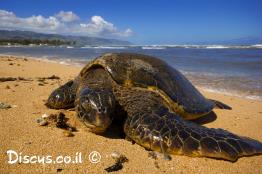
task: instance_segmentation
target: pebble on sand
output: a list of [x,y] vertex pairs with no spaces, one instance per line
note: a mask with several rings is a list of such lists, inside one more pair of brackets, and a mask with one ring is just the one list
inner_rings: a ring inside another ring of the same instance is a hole
[[45,119],[41,118],[39,118],[38,117],[37,122],[40,126],[44,126],[48,125],[48,123]]

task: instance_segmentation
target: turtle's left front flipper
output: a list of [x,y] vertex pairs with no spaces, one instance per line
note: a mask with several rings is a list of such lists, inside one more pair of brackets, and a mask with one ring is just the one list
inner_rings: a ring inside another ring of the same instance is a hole
[[74,107],[74,103],[76,96],[76,92],[77,80],[71,80],[69,81],[53,91],[48,98],[47,102],[44,104],[48,107],[54,109],[61,109],[72,108]]
[[151,113],[142,109],[131,116],[127,118],[124,129],[127,136],[132,139],[137,143],[149,149],[166,153],[199,157],[208,157],[228,160],[231,161],[235,161],[242,156],[248,156],[258,154],[262,154],[262,143],[253,139],[244,137],[238,136],[222,129],[210,129],[185,120],[175,114],[170,112],[165,107],[161,107]]

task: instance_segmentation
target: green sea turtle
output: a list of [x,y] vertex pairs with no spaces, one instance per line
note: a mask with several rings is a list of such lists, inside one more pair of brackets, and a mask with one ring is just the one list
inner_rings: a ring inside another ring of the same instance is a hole
[[78,118],[94,133],[102,133],[108,128],[114,119],[119,119],[123,120],[123,129],[126,136],[142,146],[149,149],[166,153],[193,156],[203,156],[223,159],[234,161],[239,157],[262,153],[262,143],[252,139],[238,136],[222,129],[212,129],[201,126],[189,121],[191,119],[197,118],[208,113],[217,105],[223,108],[230,108],[220,102],[206,99],[182,74],[159,59],[152,57],[138,54],[124,53],[115,53],[113,54],[106,54],[93,60],[84,67],[76,78],[55,90],[50,95],[46,104],[48,107],[57,109],[71,107],[75,106]]

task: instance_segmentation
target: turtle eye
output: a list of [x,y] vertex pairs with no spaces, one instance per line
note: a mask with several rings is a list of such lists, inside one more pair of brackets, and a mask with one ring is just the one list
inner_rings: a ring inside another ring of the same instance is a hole
[[60,99],[60,95],[58,94],[56,94],[55,97],[58,101]]

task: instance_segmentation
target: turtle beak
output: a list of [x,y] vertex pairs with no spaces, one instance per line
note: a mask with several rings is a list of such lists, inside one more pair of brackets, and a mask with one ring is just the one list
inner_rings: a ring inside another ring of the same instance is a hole
[[95,124],[95,126],[101,128],[99,129],[104,129],[104,130],[108,128],[108,127],[112,122],[112,120],[110,116],[106,114],[102,113],[96,113],[95,120],[94,126]]
[[[90,115],[94,115],[91,117],[85,117],[85,119],[83,119],[83,123],[87,126],[88,129],[89,127],[89,131],[94,133],[96,134],[100,134],[106,131],[106,130],[110,125],[112,122],[112,120],[110,116],[93,111],[94,112]],[[89,120],[92,119],[92,121]]]
[[94,109],[93,110],[91,113],[93,119],[92,124],[93,126],[90,127],[90,131],[97,134],[105,132],[108,127],[109,127],[112,122],[112,117],[111,119],[110,113],[108,113],[106,109],[99,109],[101,108],[97,109],[98,108]]

